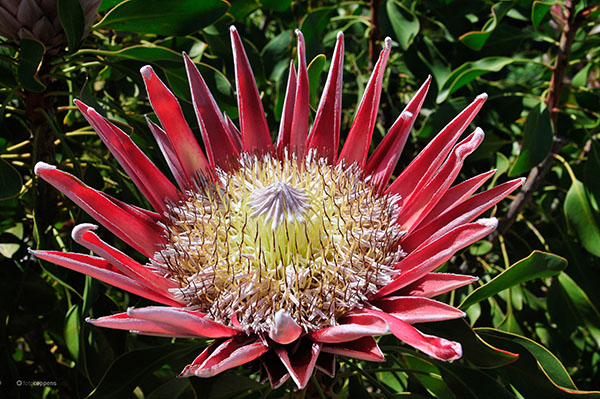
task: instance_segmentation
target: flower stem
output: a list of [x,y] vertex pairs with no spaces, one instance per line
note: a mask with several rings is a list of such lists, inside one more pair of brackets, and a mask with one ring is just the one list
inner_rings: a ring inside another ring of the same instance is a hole
[[[572,46],[574,42],[577,31],[583,24],[590,13],[585,10],[579,13],[576,17],[572,17],[573,7],[567,9],[569,16],[561,34],[550,83],[550,89],[545,101],[549,111],[554,132],[558,131],[557,120],[558,114],[560,110],[560,96],[564,83],[565,74],[568,64]],[[554,160],[554,154],[558,153],[565,143],[563,139],[554,135],[552,149],[546,157],[537,165],[531,170],[521,190],[515,196],[508,209],[506,216],[500,219],[499,225],[497,230],[491,234],[491,238],[494,239],[508,231],[532,196],[536,192],[550,170]]]

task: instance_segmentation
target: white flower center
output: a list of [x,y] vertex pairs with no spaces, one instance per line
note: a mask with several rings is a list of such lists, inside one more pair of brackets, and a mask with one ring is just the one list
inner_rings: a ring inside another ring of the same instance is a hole
[[277,181],[267,186],[254,190],[250,196],[249,206],[255,210],[250,216],[254,218],[258,216],[265,215],[265,222],[271,222],[272,231],[276,229],[285,218],[288,222],[298,221],[303,223],[304,219],[303,215],[309,207],[308,201],[308,197],[305,193],[305,189],[301,188],[296,188],[283,182]]
[[170,212],[165,221],[166,245],[150,261],[157,270],[179,281],[181,287],[173,291],[178,298],[217,321],[230,325],[235,318],[246,330],[254,332],[269,332],[278,311],[283,310],[307,332],[335,324],[339,317],[360,306],[376,291],[390,282],[398,273],[393,267],[404,255],[399,245],[403,232],[397,222],[399,208],[398,197],[379,193],[372,184],[364,179],[358,166],[330,165],[323,159],[316,159],[310,156],[304,161],[255,156],[243,154],[238,168],[229,172],[217,171],[217,183],[200,185],[197,191],[190,192],[187,200],[169,207]]

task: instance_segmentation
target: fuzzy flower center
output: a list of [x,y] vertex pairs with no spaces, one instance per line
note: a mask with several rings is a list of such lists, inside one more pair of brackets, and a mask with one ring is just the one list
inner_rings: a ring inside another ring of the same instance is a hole
[[173,293],[190,306],[227,325],[239,324],[248,331],[267,332],[272,325],[277,312],[283,309],[307,332],[334,325],[340,316],[360,306],[372,294],[390,282],[397,275],[392,266],[404,255],[398,244],[403,233],[395,222],[399,213],[398,196],[379,194],[373,185],[364,179],[358,166],[329,165],[324,159],[317,159],[311,154],[302,162],[292,159],[279,160],[269,156],[260,157],[244,154],[240,160],[240,166],[229,172],[218,170],[217,184],[206,184],[189,193],[189,199],[171,207],[165,223],[167,245],[151,259],[152,265],[181,283]]

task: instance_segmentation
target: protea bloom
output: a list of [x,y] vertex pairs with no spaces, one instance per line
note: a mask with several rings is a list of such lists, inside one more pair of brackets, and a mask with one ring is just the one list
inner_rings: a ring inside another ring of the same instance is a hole
[[[58,16],[57,0],[0,0],[0,35],[10,39],[18,43],[21,38],[36,39],[44,44],[48,52],[56,52],[66,45],[66,37]],[[96,13],[102,0],[80,0],[85,22],[85,31],[89,29],[96,18]]]
[[141,70],[150,101],[163,128],[147,120],[179,189],[149,160],[123,131],[78,100],[78,107],[153,207],[153,211],[127,204],[85,185],[73,176],[45,163],[36,164],[36,174],[57,188],[109,230],[150,259],[144,266],[97,237],[94,225],[84,224],[74,228],[72,238],[98,256],[50,251],[32,251],[37,257],[91,276],[163,305],[129,309],[124,313],[87,320],[94,325],[160,336],[213,338],[213,342],[180,375],[208,377],[258,358],[274,388],[291,377],[300,389],[306,385],[315,368],[333,376],[336,354],[373,361],[385,360],[374,337],[391,333],[407,344],[435,358],[449,361],[461,357],[461,344],[422,333],[411,324],[464,317],[460,310],[430,298],[473,282],[476,277],[433,272],[453,254],[490,233],[498,225],[495,219],[474,219],[522,184],[520,178],[475,195],[471,195],[493,174],[493,170],[452,186],[465,159],[484,139],[480,128],[456,144],[486,99],[483,94],[452,120],[393,182],[387,185],[429,87],[430,77],[407,106],[371,156],[367,157],[377,113],[384,71],[392,43],[387,38],[344,144],[338,154],[342,90],[343,36],[339,33],[328,78],[313,124],[309,129],[308,83],[303,36],[298,30],[298,71],[291,64],[286,97],[277,142],[273,145],[252,72],[237,31],[231,28],[240,124],[239,130],[218,108],[193,62],[184,55],[194,105],[207,156],[196,141],[175,98],[148,65]]

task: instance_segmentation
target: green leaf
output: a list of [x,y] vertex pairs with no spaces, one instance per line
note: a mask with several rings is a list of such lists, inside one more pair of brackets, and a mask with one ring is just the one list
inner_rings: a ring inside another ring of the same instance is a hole
[[469,83],[478,77],[487,73],[494,72],[498,72],[508,65],[515,62],[515,59],[507,57],[487,57],[476,61],[464,63],[450,74],[444,83],[436,100],[438,104],[445,101],[447,97],[465,85]]
[[169,379],[164,383],[150,393],[145,399],[173,399],[186,398],[190,397],[188,390],[192,389],[189,379]]
[[547,349],[526,337],[494,329],[481,328],[476,330],[487,340],[498,346],[519,354],[519,359],[515,362],[498,369],[525,398],[571,398],[600,399],[600,391],[577,391],[575,386],[561,362]]
[[98,10],[99,12],[104,11],[113,7],[120,3],[124,2],[126,0],[102,0],[101,4]]
[[517,176],[529,171],[535,166],[545,159],[550,152],[554,134],[549,112],[545,104],[542,102],[532,108],[525,123],[523,136],[523,140],[520,152],[516,162],[509,173],[509,177]]
[[421,383],[433,397],[441,399],[452,399],[453,397],[445,382],[442,378],[439,369],[433,363],[433,359],[423,359],[418,356],[414,356],[410,354],[405,354],[403,357],[410,370],[421,371],[416,373],[406,372],[412,377]]
[[486,42],[498,25],[501,20],[512,7],[514,5],[509,1],[505,1],[494,4],[491,8],[492,17],[484,25],[481,31],[474,31],[463,34],[459,39],[463,44],[472,49],[477,51],[481,50]]
[[189,358],[190,362],[198,354],[201,347],[196,344],[168,344],[150,348],[135,349],[120,356],[115,360],[105,374],[100,382],[88,397],[88,399],[129,397],[131,393],[143,377],[160,368],[165,364],[176,361],[182,358]]
[[409,9],[401,3],[394,0],[387,0],[386,5],[386,11],[396,39],[404,50],[408,49],[419,32],[420,24],[416,15]]
[[330,18],[329,16],[336,8],[334,5],[329,7],[322,7],[313,10],[304,16],[300,25],[300,29],[304,35],[306,47],[306,52],[307,60],[321,53],[325,52],[322,45],[322,35],[327,28],[330,22]]
[[451,72],[450,66],[444,58],[442,52],[438,49],[433,41],[428,36],[423,36],[422,38],[424,46],[415,46],[419,59],[425,64],[432,75],[437,85],[440,87],[445,83]]
[[584,325],[600,347],[600,312],[597,307],[581,287],[565,273],[561,273],[551,287],[548,296],[548,309],[552,317],[566,334],[575,330],[579,326]]
[[223,399],[237,397],[241,394],[248,391],[255,392],[263,386],[254,380],[245,376],[237,375],[234,373],[225,373],[215,377],[211,388],[209,397],[212,399]]
[[64,336],[66,345],[74,360],[78,361],[80,354],[80,329],[81,323],[80,308],[79,304],[74,304],[67,312],[65,317]]
[[367,399],[371,398],[371,396],[364,386],[359,375],[354,375],[349,378],[348,391],[351,398],[362,399]]
[[572,86],[575,87],[585,87],[587,84],[589,74],[594,64],[590,62],[577,72],[573,77],[571,81]]
[[536,29],[542,21],[544,17],[551,8],[556,2],[556,0],[544,1],[538,1],[533,2],[532,6],[531,19],[533,24]]
[[567,193],[564,204],[564,211],[566,217],[576,233],[583,246],[587,251],[596,256],[600,256],[600,229],[598,225],[597,220],[589,200],[588,195],[584,186],[580,181],[574,180],[570,188]]
[[319,87],[320,79],[322,73],[324,68],[326,59],[325,55],[321,54],[315,57],[309,64],[307,69],[309,81],[309,98],[311,106],[316,108],[318,102],[317,91]]
[[257,0],[238,0],[231,2],[231,6],[227,12],[232,16],[234,20],[239,21],[243,21],[248,15],[254,11],[259,8],[259,4]]
[[538,251],[534,251],[528,257],[521,260],[509,267],[486,284],[471,292],[458,307],[463,310],[474,304],[482,301],[506,289],[518,284],[538,278],[554,276],[564,269],[567,265],[566,259],[554,254]]
[[45,51],[45,46],[40,41],[23,37],[20,41],[20,50],[18,58],[19,64],[18,62],[17,76],[20,83],[25,89],[34,92],[41,92],[45,90],[46,86],[38,79],[37,75],[42,64],[43,58]]
[[16,196],[21,192],[22,186],[22,180],[21,176],[17,170],[9,163],[3,159],[0,159],[0,201],[5,200],[12,198]]
[[69,52],[73,52],[78,48],[84,34],[85,26],[85,17],[79,0],[57,0],[56,5],[60,22],[66,35],[69,51]]
[[588,153],[588,158],[585,164],[584,173],[584,184],[587,194],[593,197],[597,204],[600,204],[600,179],[597,177],[600,176],[600,142],[595,139],[591,141],[590,151]]
[[163,35],[174,35],[181,36],[194,33],[213,23],[226,13],[230,6],[226,1],[220,0],[128,0],[118,5],[108,12],[102,20],[98,23],[97,27],[110,27],[117,30],[123,30],[141,33],[151,33]]
[[167,61],[171,61],[179,63],[183,63],[182,55],[168,48],[154,45],[150,43],[147,43],[143,45],[137,45],[126,47],[116,51],[98,50],[81,50],[76,54],[85,54],[100,55],[148,62]]
[[274,10],[275,11],[282,12],[287,10],[290,8],[292,1],[290,0],[261,0],[260,2],[265,8]]
[[20,248],[20,244],[16,243],[0,243],[0,255],[1,255],[6,258],[10,259],[19,249]]
[[485,373],[475,369],[466,367],[456,363],[445,363],[436,361],[441,372],[443,379],[448,385],[454,393],[456,398],[467,399],[478,399],[482,398],[489,399],[514,399],[514,395],[499,383],[496,379]]

